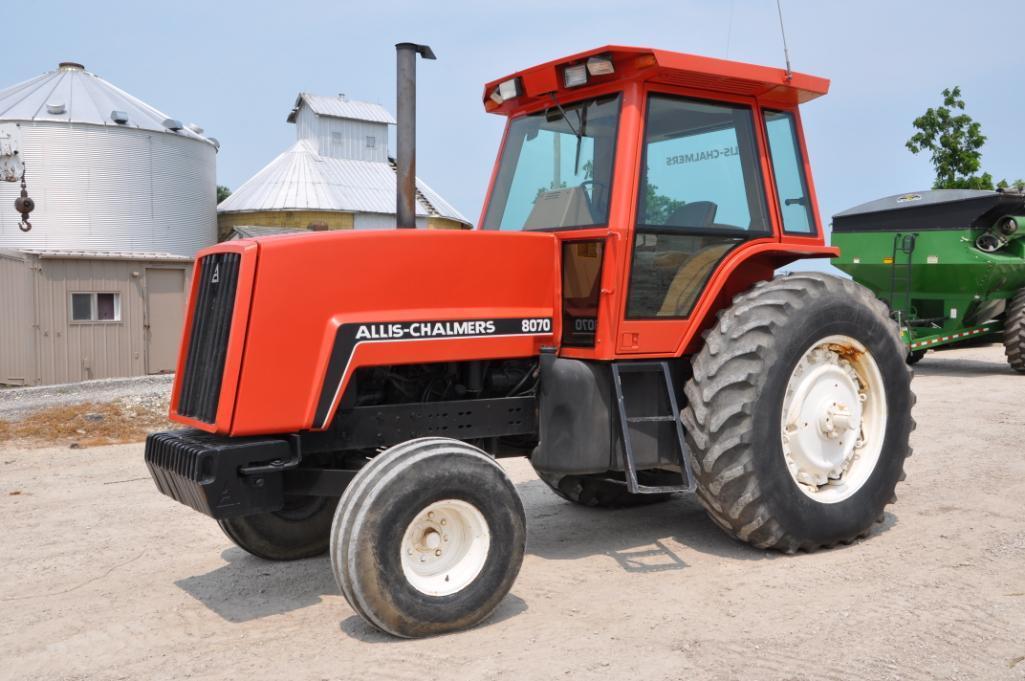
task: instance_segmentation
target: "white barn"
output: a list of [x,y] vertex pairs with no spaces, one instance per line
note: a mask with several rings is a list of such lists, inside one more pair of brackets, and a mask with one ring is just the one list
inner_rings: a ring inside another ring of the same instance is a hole
[[[351,100],[341,95],[334,97],[300,93],[286,121],[296,125],[297,141],[241,186],[217,207],[220,239],[228,238],[236,227],[251,227],[308,229],[386,229],[395,227],[396,175],[394,161],[389,155],[389,127],[396,122],[389,112],[378,104]],[[417,227],[461,229],[470,226],[470,221],[417,177]]]

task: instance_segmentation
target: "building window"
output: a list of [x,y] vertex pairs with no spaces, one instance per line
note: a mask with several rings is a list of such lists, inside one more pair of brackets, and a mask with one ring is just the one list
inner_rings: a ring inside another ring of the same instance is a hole
[[376,147],[376,136],[366,136],[366,144],[367,148],[371,148],[372,149]]
[[119,293],[71,293],[71,322],[105,322],[121,320],[121,302]]
[[342,134],[339,132],[332,132],[331,137],[332,143],[336,144],[340,144],[342,141]]

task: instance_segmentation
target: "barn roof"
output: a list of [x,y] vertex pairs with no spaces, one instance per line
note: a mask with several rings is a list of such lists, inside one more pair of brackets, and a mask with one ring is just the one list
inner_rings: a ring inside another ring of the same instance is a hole
[[387,110],[379,104],[349,99],[343,95],[333,96],[325,96],[302,92],[297,97],[293,108],[287,118],[287,122],[295,123],[299,111],[305,103],[314,113],[323,116],[388,124],[396,124],[395,120]]
[[[396,206],[396,171],[393,163],[355,160],[321,156],[308,140],[299,140],[237,189],[217,207],[220,213],[284,210],[315,210],[394,214]],[[467,224],[471,223],[451,205],[417,177],[416,216],[434,216],[452,219]]]

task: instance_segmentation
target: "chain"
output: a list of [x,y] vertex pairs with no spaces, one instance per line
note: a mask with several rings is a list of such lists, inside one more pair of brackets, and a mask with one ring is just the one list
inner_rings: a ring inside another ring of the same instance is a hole
[[20,195],[15,201],[15,210],[21,214],[21,219],[18,226],[21,231],[26,232],[32,230],[32,225],[29,219],[29,215],[34,208],[34,201],[28,196],[25,176],[26,176],[27,169],[24,165],[21,177],[21,188]]

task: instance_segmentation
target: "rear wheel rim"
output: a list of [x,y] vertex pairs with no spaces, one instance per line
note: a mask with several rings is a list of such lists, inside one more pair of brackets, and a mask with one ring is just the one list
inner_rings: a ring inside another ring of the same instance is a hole
[[781,411],[781,442],[788,471],[794,483],[803,494],[820,503],[829,504],[844,501],[859,491],[871,476],[879,461],[886,429],[887,413],[885,389],[881,373],[872,355],[862,343],[848,336],[835,335],[818,340],[802,356],[791,373]]
[[410,585],[424,594],[437,597],[451,595],[465,588],[479,576],[487,559],[491,541],[490,529],[482,513],[473,505],[463,500],[448,499],[435,502],[422,509],[408,525],[401,543],[401,560],[404,575]]

